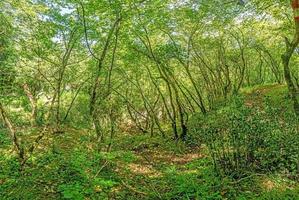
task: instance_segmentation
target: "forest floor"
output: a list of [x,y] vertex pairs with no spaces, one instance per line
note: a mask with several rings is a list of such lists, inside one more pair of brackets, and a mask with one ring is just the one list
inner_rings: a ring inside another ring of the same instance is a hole
[[[4,160],[8,166],[0,166],[0,192],[6,191],[2,199],[127,199],[206,199],[299,199],[299,182],[281,174],[252,174],[240,180],[220,176],[215,173],[212,162],[204,145],[196,144],[187,145],[182,142],[174,142],[171,138],[151,137],[145,134],[137,134],[123,133],[116,136],[113,143],[113,150],[108,153],[95,153],[90,131],[82,130],[67,129],[63,134],[48,135],[43,139],[22,175],[12,173],[13,164],[8,164],[13,160],[1,158],[0,162]],[[273,105],[283,105],[286,92],[285,86],[271,85],[242,91],[245,95],[245,104],[249,106],[261,106],[264,97],[269,96]],[[6,148],[1,148],[1,155],[8,155],[12,153]]]

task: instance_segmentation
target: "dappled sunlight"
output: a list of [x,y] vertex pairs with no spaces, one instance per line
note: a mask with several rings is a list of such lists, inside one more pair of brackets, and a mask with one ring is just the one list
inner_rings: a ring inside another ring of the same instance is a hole
[[299,199],[299,0],[213,0],[48,0],[0,0],[0,200],[67,200],[242,200],[264,200]]
[[161,176],[161,172],[158,172],[160,171],[154,169],[153,166],[149,165],[139,164],[131,163],[127,165],[129,166],[128,167],[132,173],[145,175],[149,177],[149,178],[156,177],[157,177]]
[[282,192],[288,190],[294,190],[298,184],[297,184],[295,180],[291,180],[286,178],[286,177],[279,175],[275,175],[277,176],[263,176],[259,178],[260,185],[263,190],[268,191],[277,190]]
[[17,156],[14,149],[12,148],[7,148],[3,149],[5,148],[0,148],[0,154],[4,160],[5,159],[11,158]]

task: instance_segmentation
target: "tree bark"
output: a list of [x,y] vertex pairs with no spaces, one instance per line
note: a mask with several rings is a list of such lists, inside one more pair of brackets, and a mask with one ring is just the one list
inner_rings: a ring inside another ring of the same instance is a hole
[[5,110],[1,103],[0,104],[0,113],[5,125],[6,125],[9,130],[10,134],[10,136],[12,139],[14,145],[17,151],[19,158],[21,161],[24,160],[24,150],[22,146],[21,147],[21,142],[19,138],[17,137],[16,132],[16,131],[7,115]]
[[[295,31],[294,36],[292,41],[290,42],[288,38],[285,38],[286,47],[286,51],[285,52],[282,56],[282,60],[284,69],[284,75],[291,98],[293,102],[294,111],[299,118],[299,107],[298,96],[298,92],[292,80],[292,76],[290,67],[289,66],[290,60],[295,50],[299,43],[299,22],[298,15],[297,17],[294,11],[294,13]],[[291,3],[293,9],[298,9],[298,4],[299,6],[298,0],[292,0]]]
[[23,83],[23,88],[25,93],[29,100],[31,105],[31,124],[33,127],[36,123],[37,113],[37,105],[36,100],[34,96],[30,90],[30,89],[27,83],[25,83],[24,85]]

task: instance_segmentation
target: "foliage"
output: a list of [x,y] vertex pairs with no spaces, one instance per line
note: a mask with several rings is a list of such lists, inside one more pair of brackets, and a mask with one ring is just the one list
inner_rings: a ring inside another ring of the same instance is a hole
[[211,165],[208,165],[209,161],[207,160],[202,160],[196,161],[187,166],[187,172],[181,172],[181,170],[174,167],[169,167],[166,171],[164,179],[168,181],[166,183],[168,191],[164,194],[162,194],[162,199],[171,199],[175,197],[178,199],[197,199],[201,198],[206,199],[222,199],[221,190],[222,184],[225,185],[221,180],[215,173]]
[[98,176],[97,171],[102,168],[103,158],[99,155],[91,155],[86,152],[76,151],[67,156],[57,152],[49,152],[38,158],[38,162],[33,161],[28,164],[31,168],[27,168],[22,172],[20,172],[17,160],[14,158],[4,158],[1,161],[1,180],[4,180],[0,188],[2,198],[7,199],[39,199],[48,198],[71,199],[79,199],[77,200],[88,198],[103,199],[108,198],[109,191],[117,184],[116,177],[111,178],[110,169],[104,167],[101,171],[100,176]]
[[[285,197],[296,198],[299,172],[299,135],[298,131],[299,99],[299,72],[298,67],[299,23],[294,2],[278,0],[213,0],[137,0],[1,0],[0,5],[0,199],[229,199],[253,199],[261,195],[271,199],[280,188]],[[268,179],[274,174],[282,178]]]
[[264,172],[278,170],[286,170],[291,173],[298,173],[298,156],[299,150],[297,142],[299,136],[296,116],[290,112],[284,112],[271,106],[266,102],[264,106],[265,110],[259,108],[252,105],[246,106],[243,99],[239,97],[234,97],[229,105],[212,113],[207,116],[193,118],[192,130],[194,135],[198,135],[202,139],[202,143],[206,144],[210,151],[210,153],[213,158],[215,167],[225,173],[238,178],[244,176],[249,171],[260,171]]

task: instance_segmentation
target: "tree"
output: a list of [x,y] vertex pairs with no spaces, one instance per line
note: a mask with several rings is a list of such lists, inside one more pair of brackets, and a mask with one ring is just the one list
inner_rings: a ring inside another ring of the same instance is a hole
[[291,4],[294,14],[295,32],[292,41],[290,41],[286,36],[285,38],[286,50],[284,54],[283,53],[282,58],[284,69],[284,74],[285,78],[290,94],[293,104],[296,115],[299,116],[299,99],[298,101],[299,94],[299,90],[296,86],[293,81],[291,72],[289,64],[290,64],[290,60],[295,50],[299,43],[299,17],[298,13],[299,7],[299,1],[297,0],[291,0]]

